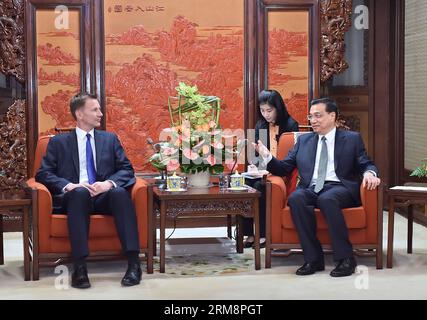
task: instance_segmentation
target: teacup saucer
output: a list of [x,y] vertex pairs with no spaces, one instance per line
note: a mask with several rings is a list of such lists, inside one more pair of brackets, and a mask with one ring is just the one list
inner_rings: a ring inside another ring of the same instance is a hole
[[232,191],[244,191],[248,190],[248,187],[243,186],[241,187],[231,187],[227,188],[227,190]]

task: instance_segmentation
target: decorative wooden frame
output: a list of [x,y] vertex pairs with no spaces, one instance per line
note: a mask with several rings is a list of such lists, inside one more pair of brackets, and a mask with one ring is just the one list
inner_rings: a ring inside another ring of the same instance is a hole
[[244,17],[244,38],[245,40],[244,55],[244,119],[245,129],[250,128],[254,128],[256,121],[257,113],[258,91],[257,78],[258,80],[257,59],[258,52],[257,41],[257,35],[256,31],[259,24],[257,20],[257,0],[245,0],[244,7],[245,12]]
[[[254,89],[255,89],[254,98],[255,104],[249,108],[255,116],[256,114],[257,93],[269,86],[267,81],[268,71],[267,65],[268,51],[267,41],[268,37],[268,21],[267,16],[269,11],[285,11],[304,10],[309,12],[309,76],[309,100],[318,97],[320,84],[319,79],[319,55],[315,54],[319,51],[319,44],[320,32],[318,23],[315,22],[319,20],[319,9],[317,0],[257,0],[257,10],[256,15],[258,23],[256,42],[254,43],[249,43],[249,47],[256,47],[257,62],[256,69],[258,70],[249,73],[256,75]],[[250,63],[248,67],[250,71],[252,66]],[[249,41],[254,41],[250,37]]]
[[[103,18],[103,0],[28,0],[25,5],[27,19],[26,30],[26,51],[28,58],[26,63],[27,71],[27,98],[28,158],[29,168],[32,167],[34,150],[38,135],[37,94],[36,90],[37,78],[36,69],[35,42],[36,29],[35,22],[35,12],[39,9],[54,8],[57,4],[65,5],[81,10],[81,57],[82,61],[81,68],[81,82],[86,91],[94,92],[98,95],[102,108],[105,114],[104,72],[105,74],[103,36],[104,31]],[[244,128],[251,128],[255,125],[257,114],[257,99],[259,91],[267,86],[266,52],[267,19],[266,15],[269,10],[307,10],[310,15],[310,61],[309,100],[319,95],[320,60],[316,52],[320,52],[320,31],[319,24],[320,16],[319,0],[244,0],[244,31],[245,35],[244,58]],[[104,116],[102,128],[106,125]]]
[[[34,154],[38,137],[38,113],[37,104],[38,100],[37,87],[37,58],[36,37],[37,33],[36,18],[36,11],[40,9],[53,9],[59,5],[65,5],[72,9],[78,9],[80,12],[80,75],[81,89],[89,92],[93,92],[95,87],[95,81],[94,77],[96,68],[95,67],[96,45],[94,51],[92,48],[93,41],[98,41],[92,35],[92,24],[94,8],[98,5],[100,0],[91,1],[87,0],[27,0],[25,4],[26,23],[25,27],[26,43],[26,77],[27,81],[26,85],[27,103],[27,126],[28,170],[30,170],[34,161]],[[96,93],[100,93],[98,89]],[[97,76],[100,73],[96,72]]]
[[[390,92],[390,81],[394,81],[395,88],[402,88],[403,82],[399,83],[400,76],[403,69],[392,65],[399,57],[397,46],[391,63],[381,58],[389,53],[390,42],[394,40],[390,35],[390,21],[395,18],[390,16],[390,2],[386,0],[369,0],[370,15],[369,38],[369,95],[370,99],[369,106],[370,119],[369,124],[370,137],[369,147],[386,182],[390,178],[398,177],[397,169],[398,163],[392,159],[398,159],[401,153],[393,147],[383,143],[386,136],[391,138],[395,143],[399,138],[402,145],[403,139],[397,137],[400,131],[395,131],[400,115],[399,107],[402,103],[394,105],[394,101],[402,101],[403,93],[401,89]],[[34,67],[35,58],[31,51],[34,44],[34,18],[31,13],[39,8],[52,7],[56,4],[69,4],[85,8],[84,30],[87,38],[84,42],[89,46],[85,50],[88,56],[85,61],[87,73],[87,77],[91,78],[85,85],[99,96],[102,108],[105,114],[104,79],[103,63],[104,59],[103,44],[103,0],[27,0],[26,5],[26,51],[28,58],[26,62],[27,72],[27,96],[32,98],[28,100],[27,113],[27,124],[28,168],[32,168],[37,132],[37,110],[34,110],[34,103],[37,99],[37,95],[34,91],[37,80]],[[317,22],[312,27],[318,36],[311,40],[317,43],[317,48],[310,49],[314,56],[320,49],[320,28],[317,24],[320,18],[319,0],[244,0],[244,35],[245,39],[244,52],[244,106],[245,128],[253,128],[255,124],[257,115],[257,98],[259,90],[264,84],[258,81],[263,79],[264,75],[258,67],[262,62],[261,40],[262,32],[257,30],[262,28],[259,6],[276,6],[289,9],[296,8],[311,8]],[[313,64],[313,97],[318,96],[320,79],[320,59],[314,59]],[[398,32],[394,32],[395,39],[402,35]],[[385,120],[383,116],[377,118],[376,115],[390,115]],[[392,3],[404,2],[396,0]],[[105,129],[105,121],[101,126]],[[371,65],[374,60],[376,65]]]

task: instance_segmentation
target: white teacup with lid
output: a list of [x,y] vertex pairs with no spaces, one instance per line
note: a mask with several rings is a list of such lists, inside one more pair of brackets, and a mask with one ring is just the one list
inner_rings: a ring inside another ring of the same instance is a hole
[[244,185],[244,177],[238,173],[237,169],[234,174],[230,176],[230,188],[242,188]]
[[174,191],[180,190],[181,188],[181,177],[177,176],[175,171],[173,175],[174,176],[171,176],[167,177],[167,190]]

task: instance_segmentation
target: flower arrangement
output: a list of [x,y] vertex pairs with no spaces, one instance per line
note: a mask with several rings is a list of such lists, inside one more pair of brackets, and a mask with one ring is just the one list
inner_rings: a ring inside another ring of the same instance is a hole
[[416,176],[420,178],[425,177],[427,177],[427,158],[425,158],[421,160],[421,165],[416,168],[410,175],[411,176]]
[[[163,129],[161,133],[158,151],[148,160],[155,168],[171,172],[179,170],[187,174],[191,174],[208,171],[212,174],[222,173],[225,165],[232,169],[243,146],[243,140],[237,140],[237,135],[223,133],[218,123],[220,110],[220,98],[213,96],[204,96],[199,93],[197,86],[190,86],[181,82],[177,88],[178,96],[169,98],[168,104],[171,122],[171,127]],[[174,109],[172,101],[178,101],[178,106]]]

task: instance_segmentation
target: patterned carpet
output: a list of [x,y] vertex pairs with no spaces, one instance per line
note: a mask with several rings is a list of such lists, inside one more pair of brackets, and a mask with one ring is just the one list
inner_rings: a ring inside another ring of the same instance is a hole
[[[253,252],[248,251],[240,255],[236,253],[209,255],[182,255],[166,257],[165,266],[165,274],[170,277],[181,276],[195,277],[216,276],[249,273],[254,270],[254,257]],[[159,257],[154,257],[154,272],[159,273]]]
[[[126,269],[126,261],[112,261],[92,262],[87,265],[92,286],[89,290],[79,290],[58,285],[67,283],[64,275],[51,268],[42,268],[39,281],[23,281],[22,250],[22,241],[19,233],[7,233],[5,240],[5,265],[0,266],[0,299],[140,299],[144,300],[161,299],[208,299],[254,299],[258,300],[271,299],[427,299],[427,237],[426,228],[419,225],[414,225],[414,254],[406,254],[406,219],[396,215],[394,269],[376,270],[373,257],[358,257],[357,261],[363,272],[344,278],[332,278],[328,275],[333,266],[332,255],[326,255],[326,270],[309,277],[297,277],[294,272],[303,262],[303,256],[298,254],[285,258],[272,258],[272,269],[264,269],[264,248],[261,252],[261,270],[255,271],[253,250],[249,248],[242,254],[236,253],[235,242],[224,237],[226,230],[201,230],[199,235],[192,229],[192,237],[213,237],[208,240],[196,241],[176,238],[188,236],[188,230],[176,231],[166,245],[166,273],[160,274],[158,256],[155,259],[154,274],[147,274],[145,268],[141,285],[130,288],[121,288],[120,281]],[[385,214],[384,232],[384,243],[386,243],[387,218]],[[360,287],[362,278],[365,287]]]

